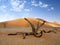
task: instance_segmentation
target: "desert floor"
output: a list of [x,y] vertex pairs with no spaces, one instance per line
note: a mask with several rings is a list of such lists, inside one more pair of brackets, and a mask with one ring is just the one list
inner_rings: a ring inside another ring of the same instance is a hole
[[15,31],[9,30],[0,30],[0,45],[60,45],[60,30],[56,30],[56,34],[51,32],[52,33],[44,33],[42,37],[38,38],[37,38],[32,35],[26,36],[26,39],[21,39],[24,37],[21,35],[14,35],[8,36],[8,35],[11,31],[13,33],[14,32],[15,34],[16,29]]

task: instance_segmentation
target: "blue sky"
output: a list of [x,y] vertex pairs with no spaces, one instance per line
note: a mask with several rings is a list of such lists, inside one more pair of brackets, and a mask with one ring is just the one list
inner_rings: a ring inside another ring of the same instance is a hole
[[41,18],[48,21],[52,22],[56,22],[60,23],[60,0],[0,0],[0,22],[10,20],[21,18],[28,17],[36,17]]

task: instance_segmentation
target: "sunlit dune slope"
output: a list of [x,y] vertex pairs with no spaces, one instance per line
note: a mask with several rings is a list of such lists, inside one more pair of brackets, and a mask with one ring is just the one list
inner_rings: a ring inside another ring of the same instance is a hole
[[[0,27],[4,27],[4,24],[6,24],[6,27],[27,27],[31,25],[23,18],[14,20],[3,22],[0,23]],[[34,24],[37,24],[37,20],[34,18],[26,18]]]
[[[20,18],[20,19],[13,20],[4,22],[0,22],[0,28],[4,28],[4,24],[7,28],[12,27],[29,27],[30,25],[24,18]],[[27,18],[33,25],[37,26],[39,20],[40,24],[44,23],[42,22],[45,21],[45,20],[38,18]],[[48,22],[46,21],[44,25],[47,26],[49,26],[58,27],[56,26],[60,27],[60,24]]]
[[54,22],[50,22],[46,24],[53,26],[54,27],[60,27],[60,24]]
[[[50,22],[46,21],[45,25],[55,27],[60,27],[60,23],[59,25],[57,22]],[[37,19],[41,21],[45,21],[45,20],[38,18]]]

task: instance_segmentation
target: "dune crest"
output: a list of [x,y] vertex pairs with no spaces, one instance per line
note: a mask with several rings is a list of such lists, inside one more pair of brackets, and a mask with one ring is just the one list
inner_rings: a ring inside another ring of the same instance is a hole
[[[3,28],[4,26],[5,24],[7,28],[12,27],[29,27],[30,26],[28,22],[23,19],[25,18],[22,18],[14,20],[4,22],[0,22],[0,28]],[[26,18],[30,21],[35,25],[37,25],[38,20],[41,24],[43,20],[44,22],[45,20],[38,18]],[[60,27],[60,24],[49,22],[46,21],[45,25],[56,27]]]

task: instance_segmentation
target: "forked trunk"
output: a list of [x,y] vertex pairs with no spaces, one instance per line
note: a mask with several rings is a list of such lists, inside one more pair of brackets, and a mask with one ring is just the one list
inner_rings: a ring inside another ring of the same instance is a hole
[[[44,22],[40,25],[39,26],[39,22],[38,22],[36,30],[35,27],[27,18],[23,18],[31,25],[32,29],[32,33],[33,33],[35,37],[41,37],[43,33],[42,31],[39,33],[37,33],[37,31],[43,24],[44,26],[45,21],[42,21]],[[39,35],[38,36],[38,34],[39,34]]]

